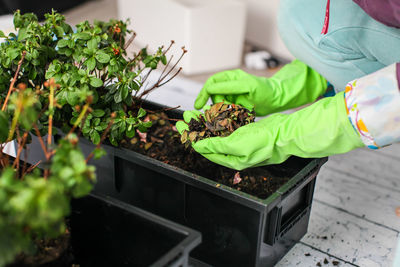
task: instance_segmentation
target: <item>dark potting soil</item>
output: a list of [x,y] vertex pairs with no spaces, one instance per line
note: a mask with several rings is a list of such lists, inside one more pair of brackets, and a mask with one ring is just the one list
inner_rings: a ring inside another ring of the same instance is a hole
[[41,239],[36,241],[37,252],[33,255],[29,255],[22,253],[17,256],[15,262],[12,264],[7,265],[7,267],[79,267],[80,265],[76,263],[72,247],[70,241],[70,234],[69,229],[66,233],[57,238],[54,238],[45,240]]
[[196,152],[190,147],[185,147],[181,142],[181,137],[174,126],[176,121],[169,119],[165,113],[149,113],[149,118],[154,123],[147,133],[138,133],[133,139],[126,139],[121,142],[121,146],[135,151],[163,162],[204,177],[257,197],[261,199],[265,199],[279,189],[282,185],[286,183],[297,170],[291,170],[278,165],[273,165],[265,167],[250,168],[239,172],[235,170],[213,163]]

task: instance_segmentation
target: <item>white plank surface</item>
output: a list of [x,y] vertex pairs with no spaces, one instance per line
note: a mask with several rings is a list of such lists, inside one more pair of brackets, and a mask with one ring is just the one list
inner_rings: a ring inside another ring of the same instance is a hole
[[[391,266],[394,256],[398,233],[378,225],[366,221],[362,219],[318,202],[314,201],[312,211],[308,233],[301,241],[324,252],[331,254],[338,258],[356,265],[372,267],[379,266],[385,267]],[[326,236],[326,239],[322,238]]]
[[399,160],[400,160],[400,144],[398,143],[383,148],[376,151],[376,152],[381,153],[388,156],[394,157]]
[[400,159],[384,153],[380,153],[379,150],[357,149],[346,154],[336,155],[329,158],[329,165],[337,170],[351,176],[355,176],[369,181],[377,186],[386,187],[400,192]]
[[[315,266],[319,263],[323,266],[334,266],[332,262],[336,261],[338,265],[336,266],[345,267],[351,267],[356,265],[347,263],[339,259],[330,256],[311,247],[301,243],[298,243],[292,248],[290,252],[285,255],[278,264],[274,265],[277,267],[300,266],[298,267]],[[324,262],[325,258],[329,262],[328,265],[325,265]]]
[[400,206],[400,192],[389,189],[385,187],[381,187],[367,180],[360,179],[355,176],[350,176],[328,167],[333,163],[328,162],[327,166],[322,168],[317,180],[314,198],[330,205],[343,209],[352,214],[363,217],[367,220],[383,225],[396,230],[400,232],[400,218],[395,215],[395,208]]

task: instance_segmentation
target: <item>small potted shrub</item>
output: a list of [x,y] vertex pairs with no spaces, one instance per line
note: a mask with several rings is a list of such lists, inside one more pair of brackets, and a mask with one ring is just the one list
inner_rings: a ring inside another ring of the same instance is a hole
[[[49,93],[42,96],[48,99],[44,107],[38,100],[37,90],[20,83],[14,89],[15,77],[10,87],[6,98],[2,100],[2,109],[0,113],[0,143],[14,141],[19,145],[14,159],[3,152],[4,145],[0,145],[0,266],[80,266],[145,265],[164,266],[171,262],[175,262],[187,267],[189,252],[202,240],[199,233],[115,200],[89,195],[95,182],[95,167],[86,164],[90,158],[98,158],[102,154],[97,148],[85,158],[78,145],[78,136],[74,132],[77,126],[83,118],[83,108],[69,133],[53,144],[52,133],[53,115],[56,109],[54,93],[58,86],[53,79],[43,85],[49,88]],[[30,165],[20,159],[25,147],[31,140],[31,132],[35,133],[45,156],[45,161]],[[113,124],[114,113],[112,114],[107,129]],[[15,75],[17,77],[22,61],[21,59]],[[85,105],[90,110],[91,97]],[[44,131],[49,138],[43,138]],[[43,128],[38,129],[40,121]]]
[[[75,30],[65,22],[63,17],[55,12],[46,15],[46,20],[40,25],[33,14],[21,15],[17,12],[13,18],[17,33],[7,36],[1,35],[5,40],[0,50],[0,83],[7,85],[17,62],[22,61],[18,81],[29,83],[38,90],[38,94],[46,96],[48,89],[40,85],[47,79],[53,78],[59,85],[54,94],[58,108],[54,114],[54,124],[66,134],[74,127],[87,139],[80,142],[80,146],[87,155],[96,146],[98,155],[106,151],[107,155],[98,160],[90,161],[97,166],[98,181],[94,192],[109,195],[172,220],[194,228],[202,232],[205,242],[193,252],[196,258],[213,265],[263,266],[277,262],[306,232],[309,218],[316,176],[325,159],[308,159],[292,158],[280,165],[248,169],[240,172],[217,165],[203,158],[181,142],[181,137],[174,125],[177,120],[182,120],[182,112],[173,107],[167,107],[144,101],[145,96],[174,78],[181,70],[177,67],[180,59],[187,52],[184,48],[173,65],[167,55],[173,42],[167,47],[162,46],[152,55],[145,48],[137,51],[130,57],[125,51],[136,35],[128,30],[126,22],[116,20],[90,23],[86,21],[77,25]],[[247,112],[218,104],[213,110],[218,114],[228,109],[248,123],[253,119]],[[228,127],[224,135],[240,126],[223,119],[212,127]],[[161,75],[155,83],[148,85],[146,81],[153,70],[162,67]],[[194,140],[208,135],[201,130],[194,130],[196,134],[188,133],[183,138]],[[92,100],[90,108],[85,101],[89,96]],[[112,112],[116,115],[110,127]],[[40,103],[45,103],[44,98],[40,96]],[[21,57],[23,51],[27,51],[25,57]],[[98,146],[103,139],[105,144]]]
[[[44,169],[37,168],[38,164],[30,165],[20,160],[23,147],[30,142],[30,131],[39,131],[37,121],[39,117],[46,119],[50,127],[42,128],[42,130],[51,132],[52,115],[54,111],[54,105],[50,104],[43,109],[33,89],[22,83],[18,84],[18,88],[14,88],[15,79],[14,77],[6,99],[2,99],[2,108],[0,112],[0,142],[4,144],[13,140],[20,146],[14,159],[3,153],[4,145],[0,145],[0,248],[0,267],[10,262],[19,265],[34,266],[51,262],[63,262],[62,255],[67,255],[70,245],[70,233],[66,223],[66,218],[70,213],[70,202],[72,198],[78,198],[88,195],[92,188],[95,181],[95,168],[86,164],[86,161],[78,146],[77,136],[72,132],[67,135],[56,144],[52,144],[52,138],[47,143],[39,136],[47,161],[43,163]],[[52,84],[50,91],[54,89],[56,85]],[[50,92],[49,100],[53,99]],[[15,77],[19,75],[17,70]]]

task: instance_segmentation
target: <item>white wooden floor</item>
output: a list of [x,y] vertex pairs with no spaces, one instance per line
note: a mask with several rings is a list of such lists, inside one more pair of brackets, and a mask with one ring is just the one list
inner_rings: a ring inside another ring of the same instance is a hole
[[[317,179],[316,187],[308,232],[305,237],[275,266],[317,266],[318,261],[324,266],[333,266],[332,261],[340,262],[339,266],[363,266],[367,267],[378,266],[387,267],[392,265],[400,229],[400,218],[396,216],[395,211],[396,207],[400,206],[400,144],[396,144],[377,151],[365,149],[359,149],[343,155],[332,156],[322,169]],[[323,263],[325,258],[329,261],[329,265]]]
[[[287,266],[334,266],[333,261],[337,261],[339,266],[355,266],[370,267],[377,266],[388,267],[392,265],[400,229],[400,218],[395,215],[395,208],[400,206],[400,143],[377,151],[359,149],[344,155],[332,156],[323,167],[318,177],[308,233],[276,266],[282,267]],[[72,23],[77,23],[85,19],[89,20],[98,19],[106,20],[117,16],[116,0],[98,0],[89,2],[73,10],[66,12],[67,22]],[[173,96],[166,97],[156,94],[154,100],[165,100],[169,105],[173,101],[178,102],[186,108],[192,105],[195,96],[208,75],[188,77],[201,83],[186,84],[177,82],[170,84],[177,93]],[[272,73],[263,73],[268,77]],[[325,264],[325,258],[329,263]]]

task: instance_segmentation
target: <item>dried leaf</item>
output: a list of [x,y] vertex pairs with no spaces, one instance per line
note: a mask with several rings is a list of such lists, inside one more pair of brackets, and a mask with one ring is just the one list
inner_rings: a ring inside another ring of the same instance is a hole
[[205,133],[205,131],[203,131],[199,133],[199,135],[200,137],[204,137]]
[[151,114],[145,117],[148,118],[152,121],[155,121],[159,119],[159,116],[155,114]]
[[226,118],[218,122],[220,126],[225,127],[228,125],[228,118],[227,120]]
[[222,112],[227,110],[228,108],[229,110],[230,105],[227,105],[225,104],[221,106],[220,111]]
[[238,172],[236,172],[234,176],[233,183],[234,185],[240,183],[242,180],[241,176],[240,178],[240,173]]
[[139,141],[137,137],[135,137],[131,139],[130,142],[133,146],[134,145]]
[[188,140],[188,132],[186,131],[184,131],[181,136],[181,143],[185,144]]
[[189,138],[191,142],[195,142],[198,135],[198,132],[194,131],[192,132],[191,133],[190,131]]
[[206,112],[205,110],[205,117],[206,121],[212,121],[212,118],[211,113],[208,109]]
[[147,150],[154,144],[150,142],[149,142],[144,145],[144,149]]

